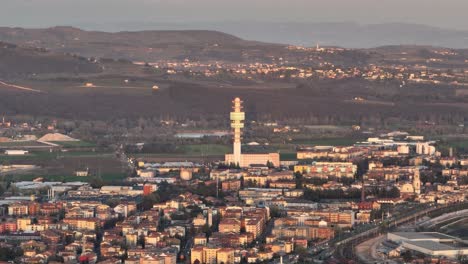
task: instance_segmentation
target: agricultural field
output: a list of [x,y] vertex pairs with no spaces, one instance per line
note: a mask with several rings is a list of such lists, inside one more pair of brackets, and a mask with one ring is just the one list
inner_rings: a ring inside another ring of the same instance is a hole
[[357,141],[364,140],[364,138],[357,138],[347,137],[345,138],[328,138],[306,139],[293,139],[290,143],[296,144],[299,145],[306,145],[317,146],[315,145],[324,146],[350,146],[356,143]]
[[[31,180],[40,177],[53,181],[89,181],[97,177],[105,181],[119,181],[127,177],[129,173],[127,164],[118,159],[114,153],[108,152],[78,151],[51,152],[47,151],[35,151],[23,156],[12,156],[0,155],[0,165],[20,164],[31,165],[36,165],[39,167],[33,170],[17,171],[10,174],[7,173],[1,177],[6,177],[11,180]],[[75,171],[89,169],[90,177],[75,177]]]
[[95,147],[97,146],[93,143],[84,141],[60,141],[56,142],[49,142],[55,144],[56,144],[64,148],[84,148]]
[[46,144],[35,141],[12,141],[10,142],[0,142],[0,148],[4,148],[2,149],[9,148],[30,147],[47,147],[47,145]]
[[218,156],[223,156],[227,153],[232,152],[232,148],[230,145],[212,144],[189,144],[183,145],[176,146],[172,152],[156,152],[134,153],[128,155],[139,158],[152,157],[181,157],[179,158],[188,157],[195,157]]
[[224,155],[224,154],[232,152],[232,147],[229,145],[207,144],[202,144],[198,145],[187,145],[181,146],[181,148],[184,154],[187,155],[211,156],[216,155]]
[[20,181],[31,181],[39,177],[43,178],[46,181],[71,182],[77,181],[90,182],[99,179],[106,183],[112,182],[116,182],[124,180],[128,175],[125,173],[107,173],[99,175],[93,175],[86,177],[80,177],[72,175],[54,174],[46,174],[42,175],[32,174],[26,174],[4,175],[0,176],[0,182],[9,181],[15,182]]
[[443,152],[444,153],[448,153],[449,148],[453,148],[454,149],[456,153],[463,154],[467,154],[468,152],[468,135],[463,135],[459,136],[448,136],[437,138],[438,142],[438,146]]
[[22,164],[26,163],[30,162],[28,163],[39,161],[50,160],[55,159],[59,156],[58,152],[38,151],[35,152],[31,152],[27,154],[23,155],[15,155],[9,156],[11,155],[0,154],[0,164],[9,163],[15,163],[17,162]]
[[280,159],[281,161],[296,160],[297,156],[297,154],[295,153],[282,153],[281,151],[280,155]]
[[72,152],[61,152],[53,151],[55,152],[43,151],[33,151],[25,155],[15,155],[11,156],[3,154],[0,154],[0,163],[5,162],[23,162],[21,161],[27,162],[40,161],[55,160],[69,157],[73,157],[80,158],[78,157],[96,158],[109,157],[113,157],[114,155],[113,153],[105,152],[94,152],[90,151]]

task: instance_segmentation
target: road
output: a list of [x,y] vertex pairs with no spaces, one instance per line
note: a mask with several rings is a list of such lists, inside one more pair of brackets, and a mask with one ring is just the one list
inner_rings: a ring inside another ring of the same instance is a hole
[[428,220],[420,224],[423,226],[427,228],[431,228],[442,223],[449,222],[450,222],[454,219],[459,218],[463,218],[467,216],[468,216],[468,208],[467,210],[463,210],[454,212],[447,214],[434,218]]
[[270,234],[271,234],[272,230],[274,226],[274,220],[272,217],[267,223],[265,230],[257,239],[257,241],[262,242],[264,242],[266,240],[266,236]]
[[386,235],[380,235],[372,239],[368,240],[367,240],[355,247],[355,251],[360,263],[367,263],[371,264],[378,263],[382,263],[396,264],[397,262],[390,260],[384,260],[378,253],[377,249],[380,244],[386,239]]
[[29,91],[31,92],[42,93],[43,91],[38,90],[27,87],[19,86],[20,85],[9,84],[2,81],[0,81],[0,85],[1,85],[12,88],[22,90]]
[[189,234],[187,241],[185,245],[181,250],[181,252],[185,257],[186,259],[190,259],[191,251],[192,246],[193,248],[193,239]]

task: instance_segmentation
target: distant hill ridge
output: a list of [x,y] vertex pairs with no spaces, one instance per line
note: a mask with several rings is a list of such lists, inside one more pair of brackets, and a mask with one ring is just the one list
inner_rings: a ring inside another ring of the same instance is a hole
[[67,74],[72,73],[97,73],[101,72],[100,66],[80,57],[67,55],[62,53],[56,53],[48,52],[46,49],[23,46],[2,42],[0,42],[0,78],[10,78],[23,77],[36,74],[58,74],[63,73]]
[[134,31],[108,32],[98,31],[86,31],[75,27],[61,26],[41,29],[30,29],[20,28],[0,27],[0,39],[4,41],[15,43],[22,41],[29,41],[33,43],[37,41],[45,43],[59,41],[100,41],[126,43],[134,43],[136,38],[146,44],[169,43],[179,42],[190,43],[206,43],[219,42],[220,44],[224,42],[243,42],[244,40],[228,34],[217,31],[203,30],[156,30]]
[[87,57],[113,58],[145,61],[163,59],[178,59],[191,58],[198,59],[231,60],[236,61],[242,59],[243,52],[253,53],[263,53],[267,50],[276,49],[284,49],[284,45],[264,43],[255,41],[248,41],[219,31],[199,30],[172,30],[124,31],[115,33],[95,31],[87,31],[72,27],[57,27],[41,29],[32,29],[0,27],[0,41],[29,46],[46,48],[52,51],[77,54]]

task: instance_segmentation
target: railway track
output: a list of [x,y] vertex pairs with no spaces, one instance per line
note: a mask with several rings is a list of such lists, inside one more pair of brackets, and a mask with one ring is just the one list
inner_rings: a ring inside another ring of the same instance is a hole
[[465,203],[460,203],[438,206],[433,207],[416,212],[412,213],[401,218],[386,222],[387,226],[379,226],[360,233],[344,239],[339,241],[335,243],[335,248],[333,251],[333,256],[338,259],[342,259],[358,261],[357,255],[355,253],[355,246],[369,239],[374,238],[395,228],[399,226],[416,220],[424,216],[430,215],[434,215],[462,210],[468,208],[468,202],[463,202]]

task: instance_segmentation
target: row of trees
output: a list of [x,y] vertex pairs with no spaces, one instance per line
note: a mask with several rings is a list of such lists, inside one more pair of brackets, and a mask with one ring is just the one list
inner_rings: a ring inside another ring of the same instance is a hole
[[[311,201],[318,202],[323,199],[360,199],[362,193],[360,189],[354,188],[349,188],[348,190],[338,189],[319,189],[315,190],[309,189],[305,189],[304,194],[304,198]],[[365,188],[365,196],[371,196],[379,198],[396,198],[400,196],[400,192],[397,187],[385,188],[374,187],[372,188]]]

